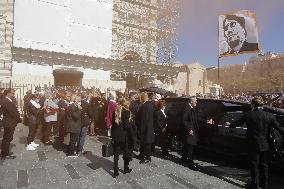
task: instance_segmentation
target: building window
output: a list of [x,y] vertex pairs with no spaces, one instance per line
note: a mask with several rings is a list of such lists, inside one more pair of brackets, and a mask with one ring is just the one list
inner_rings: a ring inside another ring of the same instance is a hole
[[202,84],[202,81],[200,79],[199,81],[199,86],[203,85]]

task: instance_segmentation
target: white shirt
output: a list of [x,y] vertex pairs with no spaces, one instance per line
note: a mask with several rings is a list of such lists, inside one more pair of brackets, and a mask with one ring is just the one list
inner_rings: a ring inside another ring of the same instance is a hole
[[161,111],[165,117],[167,117],[165,113],[165,109],[163,109],[165,108],[161,109]]
[[7,95],[6,97],[11,103],[12,101]]

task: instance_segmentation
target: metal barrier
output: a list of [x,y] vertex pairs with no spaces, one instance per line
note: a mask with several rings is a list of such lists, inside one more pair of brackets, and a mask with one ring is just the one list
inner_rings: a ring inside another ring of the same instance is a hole
[[7,89],[11,87],[15,90],[15,97],[18,103],[18,107],[22,110],[21,111],[23,110],[24,100],[24,96],[26,95],[27,91],[32,90],[30,91],[35,92],[37,88],[38,89],[44,89],[45,85],[44,87],[39,85],[28,84],[20,85],[16,85],[12,83],[0,83],[0,88],[3,89]]

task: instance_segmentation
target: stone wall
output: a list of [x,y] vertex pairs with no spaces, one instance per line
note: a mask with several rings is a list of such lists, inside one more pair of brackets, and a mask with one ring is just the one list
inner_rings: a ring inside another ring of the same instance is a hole
[[13,38],[13,28],[14,24],[13,17],[13,7],[14,1],[12,0],[0,0],[0,80],[2,83],[6,83],[10,81],[10,77],[11,75],[10,71],[11,65],[11,60],[12,56],[11,49]]
[[134,52],[139,54],[144,62],[151,63],[156,63],[157,53],[157,44],[156,40],[157,36],[157,5],[157,0],[128,0],[130,1],[122,0],[114,0],[113,17],[113,28],[112,51],[112,59],[122,59],[124,54],[128,52]]

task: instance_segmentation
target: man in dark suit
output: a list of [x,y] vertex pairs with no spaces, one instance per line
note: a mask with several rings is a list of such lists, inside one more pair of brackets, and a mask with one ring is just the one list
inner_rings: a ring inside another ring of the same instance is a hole
[[81,108],[82,110],[81,103],[81,98],[78,96],[74,95],[72,96],[71,97],[71,101],[65,114],[65,120],[64,125],[65,133],[69,133],[70,135],[70,140],[68,148],[67,156],[72,157],[78,157],[77,149],[76,147],[76,143],[79,142],[79,137],[81,130]]
[[268,189],[268,159],[270,146],[268,141],[269,133],[273,127],[284,135],[284,129],[280,127],[274,115],[268,112],[263,111],[263,99],[260,97],[255,97],[252,101],[252,111],[246,112],[242,118],[235,122],[230,125],[230,127],[235,127],[244,123],[246,123],[247,127],[247,133],[248,147],[250,159],[251,167],[251,188],[256,189],[260,187],[264,189]]
[[84,149],[84,145],[86,140],[88,129],[91,123],[92,111],[91,111],[88,99],[87,94],[83,93],[81,96],[82,100],[81,101],[81,108],[82,106],[81,115],[81,129],[79,141],[79,153],[83,153]]
[[10,143],[13,139],[14,132],[17,125],[17,124],[21,122],[20,114],[14,102],[13,102],[15,91],[12,89],[6,89],[4,93],[5,97],[2,101],[1,106],[3,113],[3,119],[4,133],[2,142],[1,147],[1,158],[4,159],[15,159],[16,157],[9,151]]
[[182,157],[182,161],[188,163],[189,168],[193,170],[197,170],[197,166],[194,163],[193,158],[194,146],[197,145],[198,133],[197,110],[196,112],[197,98],[195,97],[190,97],[189,99],[188,106],[187,106],[183,115],[183,127],[181,130],[183,141]]
[[140,153],[141,159],[140,163],[147,163],[151,161],[151,146],[154,141],[155,138],[154,133],[154,108],[153,103],[149,101],[148,94],[146,93],[142,93],[141,95],[142,103],[143,103],[139,110],[138,115],[139,113],[138,120],[138,128],[140,137]]

